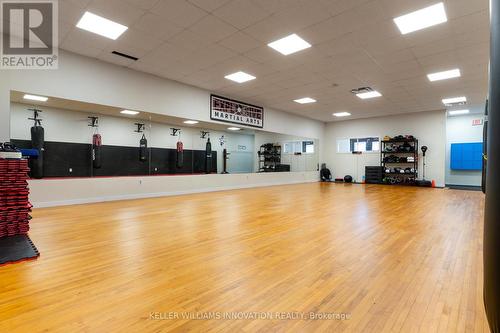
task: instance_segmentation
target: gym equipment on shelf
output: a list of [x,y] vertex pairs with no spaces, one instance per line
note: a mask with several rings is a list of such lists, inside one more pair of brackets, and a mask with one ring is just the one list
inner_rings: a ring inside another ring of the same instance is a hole
[[147,140],[145,136],[145,134],[143,134],[141,140],[140,138],[139,155],[139,160],[142,162],[146,162],[148,159],[148,149]]
[[320,178],[322,182],[331,182],[332,180],[332,176],[331,171],[327,168],[325,163],[322,163],[321,166],[320,174]]
[[207,140],[206,144],[205,157],[205,173],[207,174],[211,173],[212,169],[212,150],[211,146],[210,137],[208,137]]
[[32,242],[28,236],[23,234],[0,238],[0,265],[18,262],[23,260],[34,259],[40,255],[39,252]]
[[381,165],[384,169],[384,173],[382,183],[389,184],[396,184],[415,185],[415,180],[418,174],[418,140],[412,135],[398,135],[392,138],[386,136],[381,143]]
[[347,174],[344,178],[344,182],[347,183],[352,183],[353,181],[353,180],[352,176],[348,175]]
[[43,166],[44,144],[44,129],[41,125],[42,119],[39,118],[39,113],[43,111],[37,109],[28,109],[33,112],[33,118],[28,118],[29,120],[33,120],[34,124],[30,129],[32,148],[38,150],[38,157],[30,159],[29,161],[31,172],[31,176],[34,178],[39,179],[43,178]]

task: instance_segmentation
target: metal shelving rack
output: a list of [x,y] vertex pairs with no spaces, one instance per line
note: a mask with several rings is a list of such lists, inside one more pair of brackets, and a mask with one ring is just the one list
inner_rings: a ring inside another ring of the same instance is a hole
[[[391,185],[415,185],[415,182],[418,177],[418,150],[419,148],[417,139],[393,139],[389,140],[385,140],[381,141],[381,165],[384,169],[384,179],[383,183]],[[406,168],[412,166],[413,166],[413,172],[409,173],[386,172],[386,168],[393,168],[397,166]],[[387,151],[388,145],[401,145],[407,143],[412,147],[410,151],[401,150],[391,151]],[[387,161],[387,157],[391,155],[401,157],[413,157],[413,162],[402,161],[392,162]],[[395,180],[399,178],[395,176],[401,177],[401,182],[391,182],[391,179]],[[413,178],[413,181],[406,181],[410,178]]]
[[277,167],[281,162],[281,146],[276,144],[263,144],[258,152],[259,160],[259,172],[277,172]]

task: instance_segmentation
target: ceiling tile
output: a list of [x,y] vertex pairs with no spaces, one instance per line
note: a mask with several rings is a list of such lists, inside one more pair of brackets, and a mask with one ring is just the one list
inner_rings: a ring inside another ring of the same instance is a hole
[[165,41],[169,38],[181,32],[183,28],[168,20],[160,16],[151,13],[147,13],[140,18],[132,27],[147,34],[152,37]]
[[113,21],[117,22],[126,26],[130,26],[135,23],[138,19],[146,13],[145,10],[135,7],[126,3],[121,0],[93,0],[87,7],[86,9],[91,12],[95,14],[106,18]]
[[253,4],[253,3],[247,0],[231,0],[231,1],[220,7],[213,12],[213,14],[222,20],[227,22],[233,26],[239,29],[243,29],[271,15],[270,13]]
[[188,0],[190,3],[209,12],[212,12],[218,8],[229,2],[231,0]]
[[208,14],[208,12],[190,3],[185,0],[160,0],[150,11],[161,16],[166,19],[182,27],[186,28],[198,21]]
[[235,28],[216,17],[212,15],[207,15],[199,21],[192,25],[192,26],[188,29],[201,36],[207,41],[212,42],[216,42],[221,40],[231,35],[237,31]]
[[239,31],[235,33],[217,43],[235,52],[239,53],[243,53],[250,50],[254,49],[262,45],[262,43],[258,41],[244,32]]

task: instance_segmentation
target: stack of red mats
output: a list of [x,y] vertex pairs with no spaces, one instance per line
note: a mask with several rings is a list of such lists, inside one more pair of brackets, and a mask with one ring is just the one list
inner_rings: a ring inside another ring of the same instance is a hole
[[0,159],[0,237],[11,236],[21,234],[26,234],[29,230],[29,222],[31,218],[30,214],[32,205],[29,203],[28,174],[29,170],[28,165],[28,161],[24,159]]

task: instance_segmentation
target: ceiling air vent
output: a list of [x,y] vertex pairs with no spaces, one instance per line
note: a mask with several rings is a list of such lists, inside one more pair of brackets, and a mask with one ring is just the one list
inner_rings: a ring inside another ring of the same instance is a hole
[[352,93],[357,95],[358,94],[366,93],[375,91],[370,87],[359,87],[361,88],[352,89],[351,92]]
[[139,58],[126,54],[116,51],[113,51],[112,54],[123,57],[129,59],[136,61],[139,59]]

